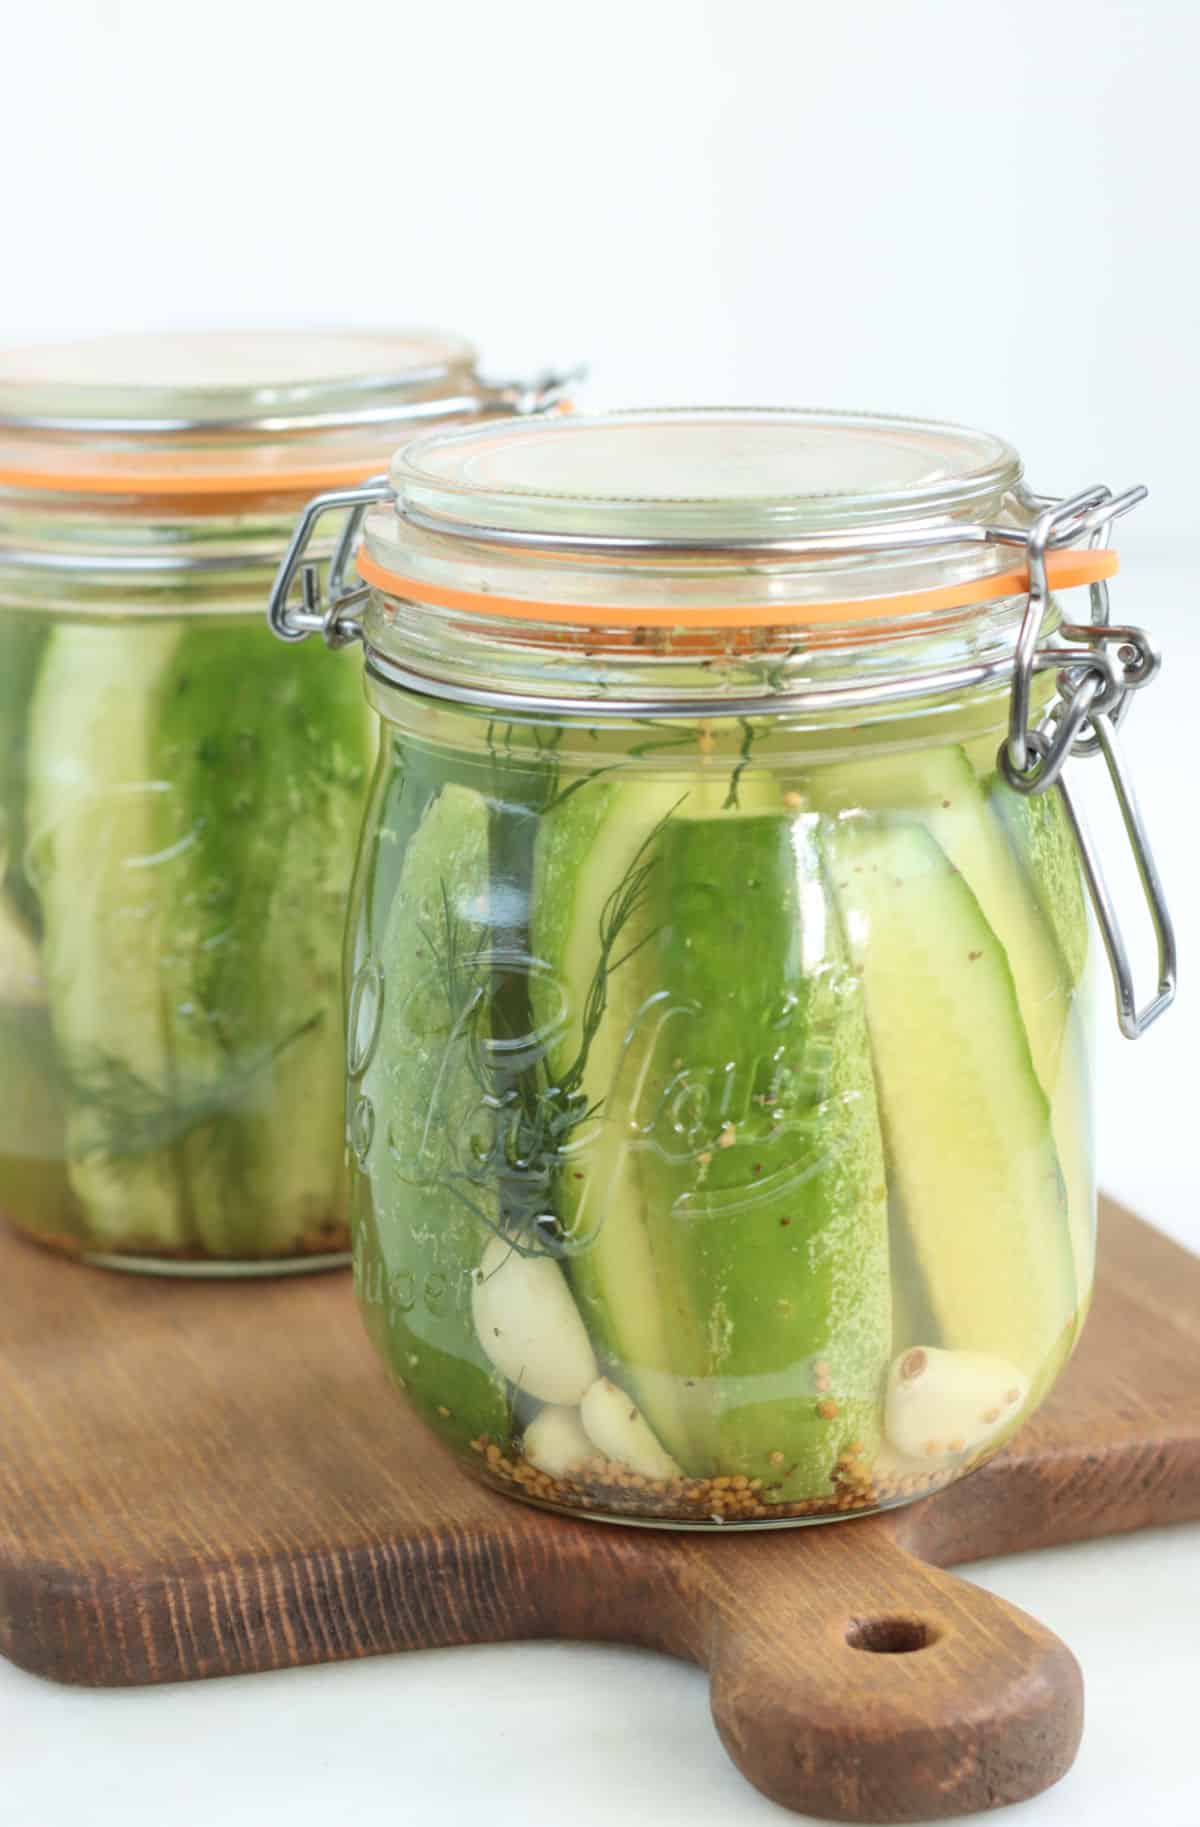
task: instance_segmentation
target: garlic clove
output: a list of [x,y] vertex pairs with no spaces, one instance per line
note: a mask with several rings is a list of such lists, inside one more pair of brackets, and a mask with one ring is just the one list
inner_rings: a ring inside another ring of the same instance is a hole
[[500,1372],[522,1390],[542,1401],[557,1405],[576,1406],[598,1373],[594,1353],[562,1270],[556,1261],[543,1254],[522,1254],[509,1239],[496,1236],[486,1246],[472,1287],[472,1316],[481,1348]]
[[602,1377],[594,1381],[583,1397],[580,1413],[583,1426],[594,1447],[608,1459],[616,1461],[634,1473],[653,1480],[667,1480],[683,1476],[681,1469],[660,1444],[634,1402],[610,1379]]
[[541,1409],[525,1431],[523,1439],[523,1453],[525,1458],[538,1469],[560,1479],[594,1455],[595,1447],[581,1424],[579,1408],[556,1405],[549,1405]]
[[1014,1365],[1002,1359],[968,1351],[915,1346],[899,1356],[889,1369],[885,1405],[884,1429],[887,1440],[897,1453],[929,1466],[978,1450],[1011,1423],[1022,1409],[1029,1390],[1028,1379]]

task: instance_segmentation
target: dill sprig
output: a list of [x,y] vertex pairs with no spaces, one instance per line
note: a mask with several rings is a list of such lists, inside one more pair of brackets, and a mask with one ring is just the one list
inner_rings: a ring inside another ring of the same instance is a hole
[[660,833],[686,795],[682,796],[644,838],[623,877],[610,893],[602,909],[599,927],[600,948],[584,1007],[580,1044],[571,1066],[564,1075],[557,1094],[569,1100],[577,1096],[585,1074],[591,1047],[607,1009],[610,977],[656,936],[657,928],[646,932],[618,957],[613,956],[623,932],[644,905],[651,876],[659,860],[653,851]]
[[630,758],[641,759],[657,753],[682,748],[695,747],[696,737],[695,729],[689,725],[681,730],[678,726],[648,717],[632,719],[639,726],[653,731],[664,730],[665,734],[653,740],[648,738],[630,747],[627,752]]
[[793,660],[805,651],[802,644],[793,644],[783,654],[764,666],[762,670],[762,676],[765,683],[771,691],[782,691],[790,682],[789,669]]
[[752,746],[757,734],[749,720],[740,716],[737,720],[742,732],[742,739],[739,751],[740,758],[731,774],[728,792],[722,806],[722,810],[738,809],[740,784],[742,775],[751,758]]
[[[521,1058],[520,1036],[496,1031],[498,998],[488,990],[492,956],[482,941],[467,945],[444,883],[441,892],[441,936],[423,925],[421,934],[438,964],[449,1016],[445,1046],[427,1118],[426,1137],[439,1116],[437,1088],[462,1052],[461,1041],[487,1013],[490,1049],[466,1048],[466,1056],[495,1126],[490,1141],[481,1149],[470,1139],[447,1133],[446,1146],[451,1162],[441,1180],[473,1217],[508,1239],[520,1253],[566,1253],[553,1216],[555,1181],[569,1157],[569,1144],[580,1125],[603,1116],[603,1100],[590,1100],[583,1087],[591,1050],[607,1013],[611,981],[657,934],[654,928],[629,937],[630,929],[644,910],[653,873],[658,865],[657,839],[685,794],[644,837],[624,875],[605,900],[598,924],[599,949],[582,1008],[578,1046],[565,1072],[551,1074],[544,1042],[533,1043]],[[520,1065],[500,1066],[496,1041],[509,1042]],[[498,1193],[499,1217],[488,1210],[493,1192]]]
[[169,1147],[222,1116],[241,1109],[258,1081],[282,1053],[322,1023],[324,1016],[318,1012],[273,1044],[227,1070],[217,1079],[200,1081],[176,1074],[168,1084],[157,1085],[139,1076],[123,1061],[111,1055],[98,1054],[94,1062],[69,1074],[65,1088],[75,1107],[96,1114],[99,1132],[82,1151],[84,1158],[135,1159]]
[[[561,723],[549,728],[535,724],[521,726],[529,736],[532,745],[517,751],[513,741],[514,724],[510,721],[501,727],[493,718],[487,725],[485,744],[492,766],[494,798],[503,799],[503,786],[515,766],[530,777],[530,790],[527,795],[531,810],[543,814],[559,808],[578,791],[598,778],[624,766],[624,759],[586,770],[565,787],[561,787],[562,764],[561,745],[568,727]],[[585,731],[594,742],[599,734],[592,725]]]

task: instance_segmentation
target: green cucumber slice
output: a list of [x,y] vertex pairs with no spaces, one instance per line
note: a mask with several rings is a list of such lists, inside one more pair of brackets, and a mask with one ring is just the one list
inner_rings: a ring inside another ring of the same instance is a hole
[[1077,1334],[1083,1328],[1094,1272],[1096,1237],[1096,1195],[1091,1087],[1092,1030],[1094,1012],[1091,923],[1077,848],[1058,789],[1034,797],[1015,793],[995,767],[995,743],[989,742],[986,753],[972,751],[989,809],[1002,831],[1027,893],[1041,912],[1043,927],[1055,947],[1060,980],[1068,986],[1072,1003],[1061,1048],[1057,1080],[1046,1088],[1051,1098],[1054,1132],[1069,1191],[1069,1212],[1080,1302]]
[[430,801],[409,841],[373,975],[372,1008],[357,1007],[362,1061],[351,1083],[350,1138],[358,1170],[354,1175],[354,1252],[359,1296],[369,1330],[394,1375],[433,1430],[459,1451],[483,1433],[499,1442],[510,1433],[506,1386],[479,1345],[471,1312],[472,1278],[499,1218],[495,1193],[468,1175],[471,1160],[485,1160],[489,1144],[486,1057],[490,974],[488,914],[489,820],[487,800],[470,789],[450,783]]
[[[1096,1199],[1092,1160],[1086,1048],[1077,969],[1068,964],[1067,947],[1077,954],[1081,940],[1086,955],[1087,919],[1062,809],[1034,815],[1040,836],[1037,856],[1013,843],[1013,827],[1000,824],[996,780],[981,784],[964,749],[944,747],[911,751],[816,771],[805,783],[816,802],[829,812],[850,808],[920,819],[952,866],[961,872],[1007,957],[1038,1080],[1051,1106],[1052,1131],[1066,1192],[1067,1211],[1080,1294],[1091,1285]],[[1059,923],[1049,917],[1049,908],[1061,885],[1074,882],[1076,900],[1066,894]],[[1003,786],[1007,799],[1019,799]]]
[[[583,787],[541,822],[534,893],[534,939],[551,981],[565,988],[568,1015],[551,1056],[561,1073],[576,1056],[606,924],[641,870],[640,894],[617,948],[624,960],[608,975],[606,1009],[589,1047],[583,1091],[600,1113],[579,1134],[558,1181],[558,1212],[572,1252],[569,1271],[589,1329],[616,1380],[635,1397],[665,1448],[694,1475],[726,1470],[762,1476],[782,1500],[825,1494],[841,1447],[875,1437],[879,1389],[890,1346],[886,1211],[881,1148],[860,995],[839,951],[814,840],[814,821],[786,817],[778,783],[761,769],[745,768],[732,796],[726,780],[636,776]],[[813,1365],[823,1359],[838,1413],[820,1414]],[[780,1121],[760,1101],[775,1091]]]
[[67,1087],[69,1175],[98,1248],[256,1259],[310,1247],[345,1222],[342,1157],[341,934],[372,737],[356,666],[273,644],[265,629],[243,618],[79,624],[53,631],[47,644],[31,719],[27,850],[44,907],[44,974]]
[[973,743],[966,751],[992,814],[1004,832],[1028,890],[1036,902],[1058,952],[1061,970],[1070,986],[1084,983],[1092,950],[1089,912],[1077,847],[1058,788],[1036,795],[1018,794],[1007,784],[997,766],[998,744],[993,733],[986,741]]
[[44,912],[43,969],[66,1086],[68,1174],[98,1248],[186,1249],[192,1242],[178,1159],[171,1148],[174,1070],[160,961],[168,955],[171,941],[162,886],[160,782],[152,761],[161,686],[179,646],[179,623],[57,626],[47,641],[30,717],[26,851]]
[[547,1038],[551,1076],[564,1077],[584,1046],[584,1011],[601,955],[602,937],[624,913],[616,945],[621,961],[606,972],[604,1012],[590,1039],[580,1090],[582,1105],[599,1113],[579,1126],[558,1177],[557,1215],[569,1250],[568,1271],[589,1332],[617,1379],[637,1401],[662,1444],[682,1465],[689,1461],[685,1386],[675,1371],[675,1352],[668,1315],[672,1297],[670,1266],[657,1263],[648,1226],[649,1214],[628,1127],[639,1091],[633,1074],[621,1068],[629,1035],[640,1025],[647,988],[637,962],[649,935],[644,891],[620,900],[621,888],[654,864],[653,847],[660,828],[696,790],[688,778],[602,779],[580,788],[542,818],[535,852],[531,941],[541,968],[532,986],[535,1012]]
[[355,659],[310,646],[280,650],[264,627],[243,621],[191,625],[182,636],[160,681],[149,777],[167,784],[158,801],[160,884],[167,946],[160,963],[175,1089],[175,1115],[192,1221],[201,1246],[214,1257],[255,1259],[314,1247],[343,1230],[347,1208],[343,1155],[344,1062],[341,978],[345,908],[375,737]]
[[816,817],[751,811],[753,792],[743,791],[741,816],[674,817],[663,828],[649,902],[656,938],[645,954],[648,980],[665,1016],[656,1026],[654,1056],[641,1081],[647,1093],[636,1160],[654,1253],[666,1276],[676,1364],[697,1384],[690,1431],[695,1470],[758,1476],[776,1501],[818,1497],[832,1491],[835,1465],[854,1441],[870,1455],[878,1444],[880,1393],[892,1346],[885,1169],[861,988],[847,962],[816,842]]
[[863,982],[889,1170],[899,1192],[943,1345],[1003,1356],[1035,1380],[1076,1309],[1074,1270],[1048,1102],[1035,1072],[1008,958],[966,879],[922,825],[896,818],[844,815],[826,821],[826,842],[844,929]]
[[963,749],[957,748],[918,750],[816,771],[805,781],[816,805],[829,812],[851,809],[919,818],[952,866],[962,873],[1007,956],[1027,1028],[1038,1076],[1047,1097],[1053,1097],[1070,1006],[1071,980],[1064,977],[1058,950],[1010,850],[997,831],[979,783]]

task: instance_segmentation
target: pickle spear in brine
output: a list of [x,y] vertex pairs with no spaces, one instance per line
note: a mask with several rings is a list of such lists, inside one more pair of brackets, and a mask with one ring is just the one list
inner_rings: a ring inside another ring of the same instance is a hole
[[408,845],[377,958],[370,965],[362,1070],[351,1081],[350,1136],[357,1159],[354,1253],[359,1292],[368,1327],[394,1375],[432,1428],[460,1449],[482,1434],[499,1441],[509,1432],[506,1386],[477,1337],[471,1299],[485,1250],[498,1236],[499,1201],[487,1161],[493,1138],[487,1065],[488,1011],[491,988],[487,911],[489,847],[487,801],[471,789],[449,782],[430,800]]
[[545,820],[536,897],[538,948],[581,1008],[616,910],[636,883],[636,908],[613,954],[607,1003],[592,1039],[586,1091],[599,1110],[559,1177],[561,1214],[580,1303],[617,1381],[636,1397],[666,1450],[691,1474],[729,1471],[758,1477],[785,1501],[830,1492],[837,1462],[855,1441],[867,1456],[879,1431],[875,1418],[890,1347],[886,1195],[861,992],[846,962],[829,904],[810,817],[790,817],[773,781],[748,771],[736,801],[632,779],[582,789]]

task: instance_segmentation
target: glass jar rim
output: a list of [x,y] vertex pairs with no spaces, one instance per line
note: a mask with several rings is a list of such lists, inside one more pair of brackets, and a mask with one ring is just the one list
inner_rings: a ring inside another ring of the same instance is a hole
[[945,422],[872,413],[784,407],[705,406],[625,410],[543,422],[524,421],[465,428],[419,438],[398,450],[389,473],[399,501],[483,527],[588,536],[680,536],[691,530],[714,542],[825,530],[845,522],[872,525],[894,519],[955,514],[997,503],[1021,479],[1021,459],[1011,446],[992,434]]

